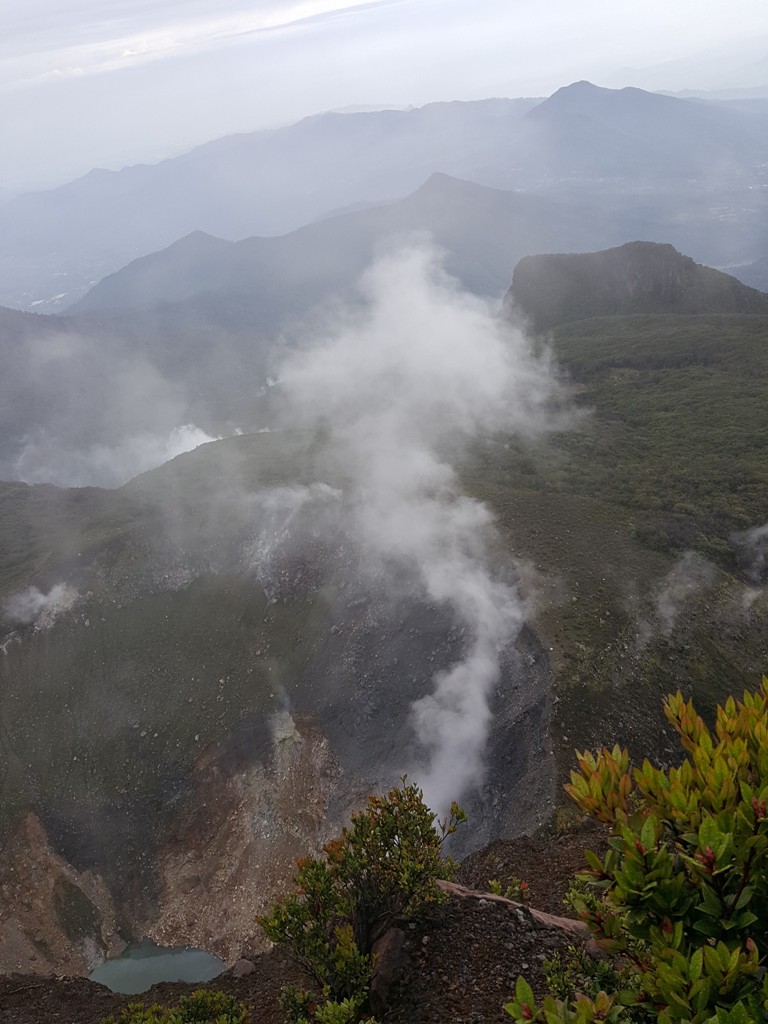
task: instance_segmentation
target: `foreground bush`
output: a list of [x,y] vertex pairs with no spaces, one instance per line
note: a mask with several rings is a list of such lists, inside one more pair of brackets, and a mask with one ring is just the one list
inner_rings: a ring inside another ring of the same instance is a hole
[[285,993],[283,1003],[288,1019],[293,1022],[314,1020],[324,1024],[343,1024],[358,1020],[365,1007],[374,964],[371,952],[375,943],[396,921],[411,918],[444,898],[436,882],[448,874],[442,851],[445,840],[466,817],[454,803],[449,817],[440,823],[424,802],[421,789],[404,781],[383,797],[370,797],[366,809],[352,816],[351,825],[324,848],[324,858],[299,860],[294,892],[273,908],[272,913],[258,920],[271,941],[287,945],[302,968],[316,981],[323,992],[322,1004],[311,995],[292,989]]
[[616,984],[594,994],[583,990],[552,994],[538,1007],[526,982],[519,978],[514,1001],[505,1009],[519,1021],[574,1022],[609,1021],[645,1021],[738,1024],[765,1020],[768,996],[764,959],[768,949],[768,815],[768,679],[764,678],[760,690],[718,708],[714,733],[707,728],[693,706],[678,693],[665,701],[665,712],[687,755],[679,767],[664,771],[646,762],[631,772],[627,750],[617,748],[579,755],[579,766],[566,789],[582,811],[611,826],[610,848],[603,860],[587,852],[588,871],[583,875],[593,892],[576,899],[575,905],[604,949],[620,958]]
[[101,1024],[250,1024],[252,1018],[249,1011],[242,1003],[238,1004],[234,998],[218,991],[200,989],[187,996],[181,997],[176,1007],[163,1007],[156,1004],[147,1007],[141,1002],[132,1003],[117,1016],[111,1016],[102,1020]]

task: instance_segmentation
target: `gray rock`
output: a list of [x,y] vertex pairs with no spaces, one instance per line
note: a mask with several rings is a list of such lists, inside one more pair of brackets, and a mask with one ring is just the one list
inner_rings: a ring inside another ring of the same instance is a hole
[[240,978],[251,974],[255,970],[254,965],[251,961],[244,959],[238,959],[231,969],[231,976],[234,978]]
[[393,985],[402,973],[407,961],[408,955],[405,949],[406,934],[401,928],[390,928],[373,946],[372,952],[375,964],[374,973],[371,981],[369,997],[371,1008],[379,1016],[387,1006]]

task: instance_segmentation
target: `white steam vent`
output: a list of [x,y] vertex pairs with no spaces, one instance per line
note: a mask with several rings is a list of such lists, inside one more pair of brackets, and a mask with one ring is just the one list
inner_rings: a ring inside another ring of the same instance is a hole
[[418,246],[382,258],[364,275],[362,287],[368,302],[364,312],[350,313],[305,351],[287,361],[280,373],[296,421],[323,422],[354,483],[353,531],[372,572],[405,567],[416,573],[427,599],[448,608],[466,631],[465,660],[435,677],[433,693],[413,704],[412,722],[422,753],[422,764],[413,770],[431,806],[440,812],[469,787],[482,781],[485,748],[490,722],[489,698],[500,672],[500,652],[516,637],[524,618],[524,598],[507,581],[510,572],[496,573],[490,552],[494,542],[493,517],[484,504],[462,494],[452,461],[463,443],[481,434],[504,431],[533,436],[564,422],[552,409],[557,387],[547,354],[535,354],[524,334],[499,321],[487,303],[465,293],[444,273],[433,250]]

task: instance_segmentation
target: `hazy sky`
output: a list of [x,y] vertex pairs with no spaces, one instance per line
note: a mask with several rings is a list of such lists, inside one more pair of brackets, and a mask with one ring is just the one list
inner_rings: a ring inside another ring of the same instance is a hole
[[467,0],[373,0],[356,4],[342,0],[65,0],[6,0],[0,20],[0,187],[19,187],[63,181],[96,166],[119,167],[126,163],[156,160],[220,135],[278,125],[326,109],[357,105],[418,105],[437,99],[469,99],[497,95],[544,95],[580,77],[611,86],[635,84],[651,88],[704,88],[768,83],[768,0]]

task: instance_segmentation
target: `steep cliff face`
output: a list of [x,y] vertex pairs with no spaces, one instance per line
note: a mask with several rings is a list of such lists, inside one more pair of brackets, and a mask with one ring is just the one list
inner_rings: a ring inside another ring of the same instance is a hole
[[0,865],[0,962],[2,969],[38,973],[84,974],[106,957],[117,955],[125,945],[118,933],[117,915],[112,898],[102,878],[92,871],[79,872],[52,850],[45,830],[36,816],[28,812],[4,847]]
[[206,755],[195,768],[193,799],[160,845],[155,863],[158,882],[158,914],[148,924],[149,935],[161,944],[178,944],[182,935],[185,943],[214,952],[226,961],[233,961],[246,949],[264,949],[266,942],[256,924],[256,916],[267,909],[293,876],[296,858],[317,851],[339,825],[332,820],[332,805],[338,794],[340,767],[321,732],[310,719],[278,713],[268,723],[275,743],[265,764],[233,764],[233,750],[224,746]]
[[[156,835],[151,863],[143,868],[128,858],[121,863],[126,876],[117,886],[119,909],[102,876],[91,870],[78,871],[51,848],[49,837],[36,815],[27,813],[4,847],[0,879],[0,971],[83,975],[106,957],[119,954],[125,944],[121,935],[149,935],[160,944],[197,946],[234,961],[246,948],[259,949],[265,945],[255,920],[282,891],[294,872],[296,858],[317,851],[341,826],[339,808],[365,795],[341,793],[340,767],[318,725],[308,717],[278,711],[263,728],[249,724],[205,753],[194,768],[187,797],[162,834]],[[257,748],[266,731],[271,737],[270,749]],[[136,883],[151,878],[149,891]],[[255,759],[252,741],[263,760]],[[114,875],[114,864],[105,865]]]

